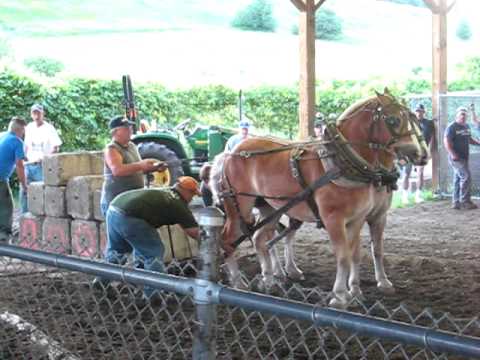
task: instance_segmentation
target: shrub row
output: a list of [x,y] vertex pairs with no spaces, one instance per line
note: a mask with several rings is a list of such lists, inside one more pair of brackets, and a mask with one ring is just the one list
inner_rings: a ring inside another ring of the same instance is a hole
[[[0,110],[0,131],[5,130],[11,116],[22,116],[28,119],[30,106],[36,101],[45,104],[47,118],[60,130],[64,145],[61,149],[66,151],[83,149],[88,150],[102,149],[108,137],[108,119],[124,112],[122,101],[122,89],[120,81],[72,79],[60,85],[46,86],[7,70],[0,72],[0,96],[2,103]],[[134,89],[140,118],[154,119],[164,125],[173,126],[188,118],[192,118],[203,124],[214,124],[235,127],[238,117],[238,94],[235,90],[222,86],[195,87],[187,90],[170,90],[158,84],[149,83],[139,85]],[[296,136],[298,129],[298,86],[284,87],[265,86],[245,91],[243,109],[256,128],[261,132],[292,138]],[[373,89],[382,90],[385,84],[380,78],[360,81],[337,81],[317,84],[316,101],[319,111],[326,115],[338,115],[347,107],[359,98],[373,95]],[[449,83],[449,90],[471,90],[480,88],[480,57],[467,60],[461,68],[462,74],[460,80]],[[389,88],[397,95],[405,95],[411,93],[428,93],[430,89],[430,82],[418,76],[401,84],[389,84]]]

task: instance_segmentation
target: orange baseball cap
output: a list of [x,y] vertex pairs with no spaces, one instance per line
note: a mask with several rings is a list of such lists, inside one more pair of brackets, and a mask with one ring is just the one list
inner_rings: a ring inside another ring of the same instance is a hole
[[182,176],[177,179],[177,183],[179,187],[183,188],[183,189],[191,191],[197,195],[201,195],[198,182],[192,177],[186,176]]

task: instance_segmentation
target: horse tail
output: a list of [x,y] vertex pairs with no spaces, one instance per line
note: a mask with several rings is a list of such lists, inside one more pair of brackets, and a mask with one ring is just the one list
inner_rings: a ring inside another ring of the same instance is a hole
[[214,158],[213,164],[211,169],[209,182],[213,197],[214,205],[218,206],[222,204],[221,196],[220,195],[223,189],[222,185],[223,175],[224,163],[227,157],[227,153],[221,153]]

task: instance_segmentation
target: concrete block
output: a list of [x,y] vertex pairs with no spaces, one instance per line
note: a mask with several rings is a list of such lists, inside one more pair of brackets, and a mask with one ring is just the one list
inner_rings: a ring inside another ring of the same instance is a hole
[[22,247],[34,249],[40,249],[42,240],[42,229],[43,223],[45,218],[40,216],[36,216],[30,213],[27,213],[20,216],[19,221],[19,233],[18,238],[15,243]]
[[43,250],[63,254],[71,254],[71,241],[70,232],[71,220],[67,218],[50,217],[46,217],[44,222],[42,231],[43,235]]
[[104,152],[102,151],[91,151],[90,153],[89,151],[90,159],[90,166],[91,170],[90,171],[90,175],[103,175],[104,171]]
[[93,194],[94,215],[94,219],[100,221],[104,221],[105,219],[102,213],[100,204],[101,196],[101,190],[95,190]]
[[57,187],[53,186],[45,186],[44,196],[45,200],[45,213],[47,216],[58,217],[64,217],[68,216],[66,206],[66,198],[65,194],[66,190],[66,187],[62,186]]
[[103,257],[106,246],[107,241],[106,230],[106,224],[105,222],[101,222],[100,224],[99,222],[99,257]]
[[164,262],[169,263],[174,258],[178,260],[188,259],[198,255],[198,243],[195,239],[189,238],[179,225],[171,225],[169,226],[163,226],[158,229],[159,234],[165,249],[164,256]]
[[94,206],[93,195],[95,191],[101,189],[103,182],[103,176],[95,175],[83,176],[75,177],[69,180],[66,191],[67,207],[67,211],[69,215],[76,219],[91,220],[94,218]]
[[75,153],[59,153],[46,156],[43,161],[43,171],[44,181],[46,185],[51,185],[55,186],[62,185],[66,185],[69,180],[74,177],[88,175],[91,173],[91,155],[87,152],[77,152]]
[[29,212],[34,215],[41,216],[45,216],[45,209],[44,186],[44,182],[32,182],[28,185],[27,192],[27,200],[28,208]]
[[99,223],[94,221],[74,220],[71,227],[72,247],[72,254],[92,258],[99,257],[100,253],[99,228]]

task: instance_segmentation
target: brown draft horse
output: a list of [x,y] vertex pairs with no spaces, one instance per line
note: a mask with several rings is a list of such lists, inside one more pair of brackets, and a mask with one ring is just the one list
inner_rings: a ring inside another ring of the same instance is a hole
[[[242,228],[253,223],[252,209],[255,202],[255,195],[264,199],[273,210],[286,204],[286,197],[292,198],[299,194],[307,184],[312,184],[333,167],[341,170],[341,176],[325,185],[314,190],[311,201],[303,201],[287,211],[286,216],[305,222],[315,222],[321,220],[331,240],[336,257],[337,271],[330,306],[345,308],[353,297],[362,297],[359,275],[360,251],[360,232],[365,222],[369,225],[377,286],[382,292],[391,293],[394,289],[385,272],[383,261],[384,252],[383,235],[388,210],[391,204],[392,190],[398,177],[393,159],[400,157],[406,158],[416,165],[426,165],[429,153],[415,116],[406,106],[400,103],[385,89],[384,93],[359,102],[349,107],[334,124],[327,126],[323,141],[314,141],[302,143],[287,143],[267,138],[251,138],[240,143],[231,154],[227,154],[217,159],[212,168],[212,182],[214,194],[223,200],[227,219],[223,232],[223,245],[232,286],[242,287],[234,251],[233,243],[242,233]],[[270,285],[273,280],[273,265],[265,242],[272,237],[274,226],[270,224],[254,233],[253,240],[262,268],[263,281]],[[291,167],[293,151],[296,151],[298,162],[297,172],[302,173],[303,188]],[[311,207],[312,202],[316,205],[317,211]],[[279,216],[272,222],[278,221]]]

